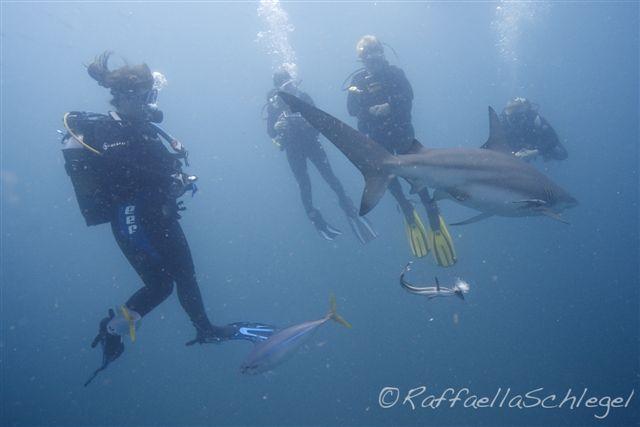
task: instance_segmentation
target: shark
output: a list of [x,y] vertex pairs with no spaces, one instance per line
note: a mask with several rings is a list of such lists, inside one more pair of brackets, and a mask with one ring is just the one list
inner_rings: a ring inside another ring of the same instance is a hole
[[394,155],[377,142],[326,112],[301,100],[293,95],[281,91],[277,94],[287,103],[293,112],[299,113],[326,138],[338,148],[363,175],[365,183],[359,214],[364,216],[376,206],[384,194],[391,179],[396,176],[404,178],[411,185],[411,193],[417,193],[426,188],[433,188],[435,200],[448,199],[478,211],[478,215],[450,225],[461,225],[473,223],[493,216],[512,217],[545,216],[566,223],[560,212],[577,205],[578,201],[564,189],[534,167],[509,153],[507,142],[502,126],[494,109],[488,106],[490,135],[483,148],[420,148],[408,154]]

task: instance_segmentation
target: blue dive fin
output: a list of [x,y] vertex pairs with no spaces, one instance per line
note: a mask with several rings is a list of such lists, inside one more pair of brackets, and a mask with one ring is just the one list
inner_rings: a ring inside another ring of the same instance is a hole
[[273,326],[256,322],[236,322],[226,326],[231,327],[236,331],[227,339],[238,340],[247,340],[255,343],[263,341],[267,339],[275,332],[276,328]]

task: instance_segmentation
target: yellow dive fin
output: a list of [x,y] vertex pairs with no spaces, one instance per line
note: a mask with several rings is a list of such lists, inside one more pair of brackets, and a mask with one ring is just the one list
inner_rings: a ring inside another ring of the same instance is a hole
[[129,328],[129,332],[130,338],[132,342],[135,342],[136,338],[135,321],[133,317],[129,312],[129,311],[126,306],[122,305],[121,309],[123,316],[128,323]]
[[452,239],[449,233],[445,222],[439,214],[437,220],[438,228],[434,229],[430,226],[427,232],[427,237],[429,248],[433,251],[434,257],[438,265],[444,267],[448,267],[454,265],[457,261],[456,254]]
[[337,308],[336,299],[333,293],[330,297],[330,308],[329,317],[333,320],[348,328],[352,328],[352,325],[341,316],[337,313]]
[[424,257],[428,254],[429,250],[426,228],[417,212],[413,209],[413,219],[411,223],[406,218],[404,219],[405,229],[410,248],[413,255],[418,258]]

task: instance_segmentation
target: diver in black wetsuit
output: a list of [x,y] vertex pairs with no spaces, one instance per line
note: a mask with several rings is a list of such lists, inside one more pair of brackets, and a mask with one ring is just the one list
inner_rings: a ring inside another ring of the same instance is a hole
[[325,152],[318,139],[319,133],[302,118],[299,113],[292,113],[286,105],[275,93],[279,90],[283,90],[299,97],[305,101],[313,105],[313,101],[307,93],[300,91],[288,71],[280,68],[273,76],[274,89],[267,94],[267,132],[274,142],[281,150],[285,150],[290,167],[299,186],[303,206],[309,218],[323,238],[327,240],[332,240],[342,233],[326,222],[318,209],[313,207],[311,183],[307,169],[307,160],[311,161],[338,197],[340,206],[345,213],[352,229],[360,241],[364,244],[374,239],[376,234],[367,219],[359,216],[358,212],[350,198],[346,194],[342,185],[332,170]]
[[[196,329],[196,338],[187,344],[221,342],[228,339],[247,339],[253,341],[266,338],[274,330],[271,326],[254,323],[237,323],[224,326],[213,325],[207,317],[196,278],[189,246],[178,220],[180,211],[185,209],[176,200],[189,190],[195,191],[195,177],[182,173],[182,161],[186,161],[186,152],[179,142],[172,138],[155,124],[162,120],[162,114],[155,106],[156,87],[154,77],[146,65],[126,66],[113,70],[108,69],[109,52],[105,52],[88,67],[89,74],[102,86],[110,89],[113,96],[111,103],[117,110],[106,115],[72,112],[65,115],[64,120],[67,133],[63,139],[67,173],[71,176],[81,210],[89,226],[109,222],[118,246],[144,283],[117,312],[109,309],[109,316],[100,322],[99,332],[91,347],[101,344],[103,349],[103,364],[96,374],[119,356],[124,349],[123,337],[128,330],[134,340],[136,322],[164,301],[172,292],[175,283],[180,303]],[[163,144],[161,136],[168,140],[176,153],[171,153]]]
[[518,97],[509,101],[499,117],[504,129],[511,150],[518,158],[529,159],[539,155],[546,161],[551,160],[564,160],[568,158],[568,152],[560,141],[557,134],[551,125],[538,111],[538,107],[525,98]]
[[[350,115],[358,118],[357,126],[360,131],[382,145],[393,154],[408,154],[421,150],[423,146],[415,138],[411,112],[412,108],[413,92],[411,85],[401,69],[389,63],[385,57],[383,44],[374,36],[366,35],[361,38],[356,47],[358,58],[365,67],[354,73],[348,89],[347,108]],[[399,180],[395,177],[389,184],[389,190],[397,201],[404,215],[406,231],[412,253],[417,257],[424,257],[432,249],[437,263],[442,266],[450,266],[457,262],[452,240],[441,217],[436,203],[425,189],[418,193],[428,215],[428,227],[424,226],[420,217],[411,203],[404,194]]]

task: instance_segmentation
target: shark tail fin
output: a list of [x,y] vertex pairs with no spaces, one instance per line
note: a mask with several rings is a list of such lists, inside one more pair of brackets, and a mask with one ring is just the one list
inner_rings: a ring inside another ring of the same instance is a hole
[[336,299],[333,293],[330,297],[330,311],[328,314],[329,318],[348,328],[352,328],[352,325],[341,316],[337,313],[337,308]]
[[483,144],[481,148],[507,153],[511,153],[512,151],[508,143],[504,129],[497,114],[493,108],[489,105],[488,109],[489,115],[489,137],[485,144]]
[[365,180],[365,190],[361,201],[360,215],[365,215],[379,202],[393,176],[389,170],[394,161],[395,157],[381,145],[362,133],[356,130],[340,120],[291,94],[279,90],[278,95],[293,111],[301,114],[307,122],[337,147],[362,174]]
[[378,203],[387,190],[388,185],[393,176],[389,175],[368,173],[363,173],[365,180],[365,187],[362,196],[359,215],[363,216],[370,212]]

